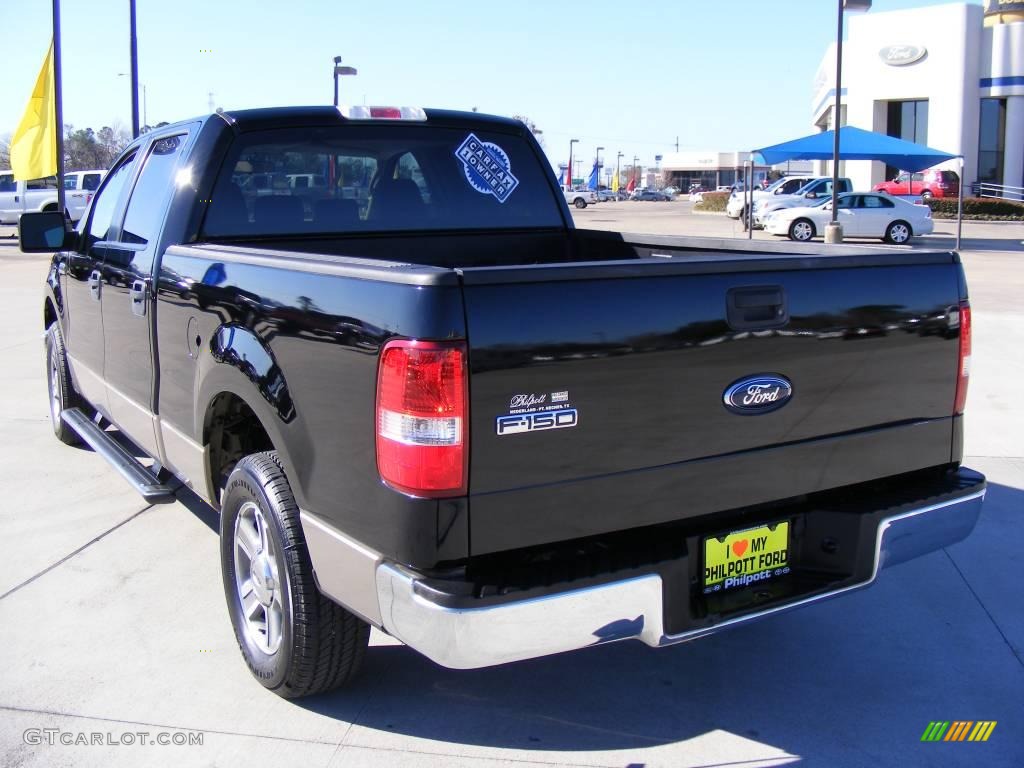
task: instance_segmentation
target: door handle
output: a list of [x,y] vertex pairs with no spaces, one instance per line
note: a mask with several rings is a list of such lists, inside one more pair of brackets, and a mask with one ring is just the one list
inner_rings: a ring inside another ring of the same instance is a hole
[[62,261],[58,263],[57,270],[58,274],[62,276],[66,275],[67,271],[67,266],[66,262]]
[[139,316],[145,316],[148,300],[148,281],[141,279],[135,279],[132,284],[129,291],[131,310],[134,315]]
[[93,270],[88,279],[89,288],[93,299],[99,301],[101,293],[101,272],[98,270]]

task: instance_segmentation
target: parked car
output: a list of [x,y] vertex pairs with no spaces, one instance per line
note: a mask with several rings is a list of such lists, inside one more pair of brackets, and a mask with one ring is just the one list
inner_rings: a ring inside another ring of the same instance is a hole
[[[754,227],[763,227],[763,217],[768,213],[782,208],[815,205],[823,198],[831,198],[832,192],[832,177],[818,177],[809,182],[792,194],[784,195],[774,195],[757,200],[754,205]],[[838,192],[850,192],[854,188],[849,178],[840,178]]]
[[925,171],[916,173],[901,172],[897,177],[892,180],[876,184],[873,189],[893,195],[920,195],[923,199],[932,198],[957,197],[959,193],[959,176],[955,171],[930,169]]
[[[83,439],[151,503],[173,501],[181,483],[219,513],[219,558],[227,612],[243,659],[261,685],[287,698],[324,692],[350,682],[366,654],[371,625],[447,668],[485,667],[632,638],[656,647],[687,641],[871,585],[881,569],[960,541],[978,522],[986,479],[961,466],[971,332],[966,279],[956,253],[718,242],[576,229],[537,140],[520,121],[471,113],[400,108],[287,108],[229,112],[160,127],[133,140],[106,176],[81,228],[70,230],[60,212],[23,214],[19,247],[54,256],[41,286],[50,423],[57,438],[69,444]],[[235,183],[240,163],[313,167],[340,153],[375,162],[365,218],[351,198],[320,199],[309,221],[293,189],[269,197]],[[105,596],[128,615],[153,615],[154,595],[123,588]],[[858,333],[936,316],[945,335]],[[163,553],[187,569],[208,552],[175,549],[170,514]],[[429,203],[412,179],[397,175],[400,162],[421,167]],[[71,648],[88,649],[103,640],[77,627]],[[934,582],[913,585],[921,599],[935,598]],[[163,621],[142,622],[141,632],[167,632]],[[793,653],[808,639],[791,637]]]
[[81,219],[106,173],[106,170],[87,170],[67,172],[64,177],[65,197],[65,204],[71,220],[76,222]]
[[648,188],[634,191],[630,198],[631,200],[646,201],[669,201],[673,198],[662,191]]
[[[918,205],[883,194],[861,193],[846,193],[837,198],[837,220],[842,226],[844,239],[850,237],[882,238],[886,243],[906,244],[914,236],[933,233],[934,224],[928,205]],[[832,205],[830,199],[815,206],[777,209],[763,218],[765,230],[774,235],[786,235],[797,241],[807,241],[824,234],[825,226],[832,220]]]
[[[795,193],[809,182],[820,177],[812,176],[789,176],[778,179],[765,189],[755,188],[753,195],[754,202],[773,196],[787,195]],[[726,213],[730,218],[737,219],[744,215],[749,197],[749,193],[745,194],[741,189],[732,192],[727,202]]]
[[618,192],[607,189],[600,189],[597,194],[599,202],[616,201],[620,199]]
[[588,204],[599,202],[597,193],[592,190],[569,190],[563,189],[564,198],[568,204],[572,205],[578,209],[586,208]]

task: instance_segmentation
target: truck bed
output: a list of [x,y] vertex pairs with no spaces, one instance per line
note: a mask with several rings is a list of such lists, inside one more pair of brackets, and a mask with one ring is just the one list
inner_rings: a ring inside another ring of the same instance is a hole
[[[209,264],[227,257],[263,269],[332,273],[340,277],[457,289],[465,315],[471,380],[468,550],[474,555],[654,524],[793,497],[959,461],[959,418],[952,415],[958,347],[957,309],[961,296],[958,259],[954,253],[854,247],[830,248],[825,256],[806,246],[562,231],[524,234],[503,233],[310,239],[173,248],[170,256],[193,254]],[[795,396],[785,408],[758,416],[735,415],[722,407],[723,390],[743,376],[780,372],[792,381]],[[562,393],[579,418],[576,428],[498,435],[495,420],[510,413],[515,396],[545,396],[548,401],[532,410],[556,409],[551,393]],[[754,320],[738,328],[727,307],[730,294],[766,288],[777,291],[786,314],[784,322]],[[291,370],[304,370],[296,339],[274,338]],[[380,317],[373,314],[345,321],[361,328],[380,328]],[[390,333],[383,330],[364,344],[379,345]]]

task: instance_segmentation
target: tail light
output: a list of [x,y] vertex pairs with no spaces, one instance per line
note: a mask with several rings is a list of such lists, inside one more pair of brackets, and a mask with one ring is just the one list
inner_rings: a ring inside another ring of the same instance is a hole
[[961,414],[964,410],[968,389],[972,342],[972,333],[971,310],[969,303],[965,301],[960,303],[959,310],[959,346],[957,384],[954,407],[954,414]]
[[376,455],[379,474],[386,483],[400,491],[417,496],[438,497],[464,495],[467,489],[468,380],[466,368],[466,347],[464,342],[434,342],[398,340],[387,343],[382,351],[378,372],[376,418]]

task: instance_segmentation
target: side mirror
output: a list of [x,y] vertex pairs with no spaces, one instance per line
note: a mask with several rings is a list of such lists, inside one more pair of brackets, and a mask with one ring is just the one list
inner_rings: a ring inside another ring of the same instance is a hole
[[77,232],[68,228],[70,223],[61,212],[53,211],[49,212],[35,212],[22,214],[19,224],[19,249],[26,253],[53,253],[64,249],[73,247],[77,240]]
[[806,193],[805,196],[808,199],[816,199],[818,196],[816,192],[811,191],[811,192]]

